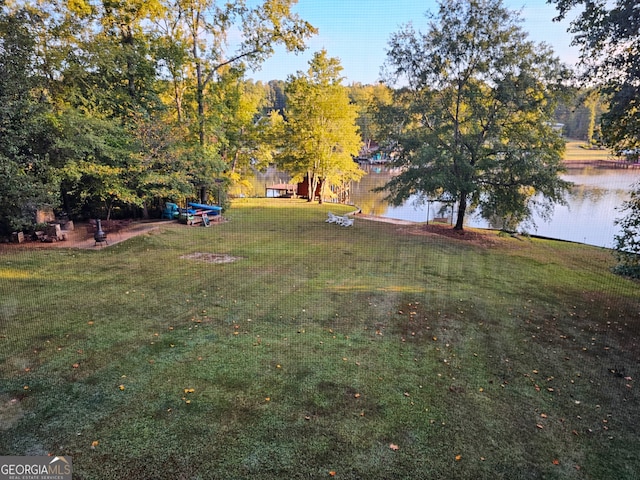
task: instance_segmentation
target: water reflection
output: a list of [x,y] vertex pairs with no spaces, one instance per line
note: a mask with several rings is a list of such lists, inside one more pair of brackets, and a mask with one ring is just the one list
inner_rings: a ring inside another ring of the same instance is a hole
[[[632,186],[640,180],[640,170],[612,170],[592,168],[570,169],[562,178],[575,184],[567,198],[567,205],[556,206],[548,222],[537,215],[533,220],[535,227],[528,227],[529,233],[551,238],[580,242],[609,248],[613,247],[613,237],[618,231],[613,222],[622,215],[616,209],[628,199]],[[450,222],[455,213],[451,205],[428,202],[418,196],[414,196],[398,207],[391,206],[384,200],[385,194],[371,192],[376,187],[382,186],[391,179],[395,172],[378,166],[367,166],[368,174],[352,187],[352,203],[358,206],[363,213],[418,222],[423,222],[446,218]],[[271,170],[265,173],[257,175],[254,183],[255,194],[264,195],[266,185],[277,183],[286,183],[290,178],[275,170]],[[468,216],[467,224],[472,227],[489,228],[488,222],[475,213]]]

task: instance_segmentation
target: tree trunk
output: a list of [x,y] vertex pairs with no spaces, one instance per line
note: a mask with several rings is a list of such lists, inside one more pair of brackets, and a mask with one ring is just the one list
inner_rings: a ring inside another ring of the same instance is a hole
[[176,108],[177,116],[177,123],[182,124],[183,117],[182,108],[182,97],[177,80],[175,80],[176,77],[174,76],[174,92]]
[[202,83],[202,68],[201,64],[198,60],[196,64],[197,86],[197,107],[199,142],[201,146],[205,146],[205,129],[204,106],[204,87]]
[[326,187],[326,182],[322,182],[322,184],[320,184],[319,203],[320,204],[324,203],[323,202],[324,197],[326,193],[325,189]]
[[239,150],[236,150],[235,155],[234,153],[233,159],[230,170],[231,170],[232,173],[235,173],[239,157]]
[[308,181],[308,202],[313,202],[315,198],[315,192],[317,188],[318,183],[318,179],[316,174],[311,171],[308,171],[307,175]]
[[109,221],[111,217],[111,214],[114,202],[113,199],[108,202],[108,204],[106,220]]
[[199,144],[204,147],[205,143],[204,95],[205,84],[202,61],[199,55],[198,44],[198,30],[200,23],[200,12],[196,12],[195,26],[192,32],[192,43],[193,41],[192,52],[196,69],[196,92],[197,114]]
[[134,49],[135,49],[133,33],[131,25],[121,25],[121,43],[124,50],[126,61],[126,65],[127,89],[130,96],[133,100],[136,96],[135,78],[136,76],[136,65]]
[[200,199],[200,203],[205,204],[207,204],[208,198],[208,194],[207,187],[205,186],[201,186],[200,189],[200,196],[199,194]]
[[463,231],[465,212],[466,214],[467,202],[467,196],[468,196],[467,192],[460,192],[459,199],[459,204],[457,217],[455,227],[454,225],[454,230]]

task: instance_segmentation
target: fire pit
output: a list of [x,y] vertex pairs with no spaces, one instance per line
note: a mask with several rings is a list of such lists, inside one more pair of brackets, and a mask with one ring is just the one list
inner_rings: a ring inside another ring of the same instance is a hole
[[107,238],[107,234],[102,229],[101,220],[97,218],[96,225],[96,231],[94,235],[95,245],[98,245],[98,243],[103,243],[103,242],[108,245]]

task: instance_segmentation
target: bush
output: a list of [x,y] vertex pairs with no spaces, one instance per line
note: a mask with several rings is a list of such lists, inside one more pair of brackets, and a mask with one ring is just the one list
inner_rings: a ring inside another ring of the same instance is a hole
[[636,278],[640,278],[640,183],[634,187],[631,193],[631,197],[629,201],[623,203],[619,210],[627,214],[624,218],[616,220],[615,224],[621,227],[622,232],[614,237],[615,243],[615,255],[618,261],[618,265],[614,269],[615,273]]

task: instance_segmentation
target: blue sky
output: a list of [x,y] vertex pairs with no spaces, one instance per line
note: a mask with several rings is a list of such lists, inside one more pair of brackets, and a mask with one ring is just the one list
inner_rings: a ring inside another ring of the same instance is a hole
[[[307,42],[308,50],[297,56],[279,49],[275,55],[264,63],[261,70],[247,75],[255,80],[268,81],[274,79],[286,80],[288,75],[307,70],[309,61],[314,53],[324,48],[330,57],[338,57],[343,67],[344,84],[358,83],[375,83],[379,80],[380,68],[385,62],[387,43],[391,35],[410,21],[418,31],[426,32],[428,23],[425,12],[437,13],[437,2],[433,0],[300,0],[293,10],[318,29],[319,33]],[[571,35],[566,32],[569,22],[551,22],[556,14],[555,9],[544,0],[502,0],[509,9],[520,11],[524,22],[521,27],[529,34],[529,38],[538,43],[544,41],[552,46],[557,56],[570,65],[574,65],[578,58],[578,49],[570,47]]]

